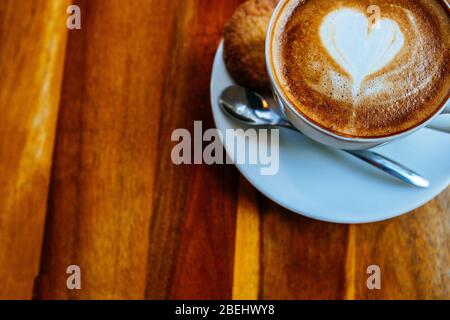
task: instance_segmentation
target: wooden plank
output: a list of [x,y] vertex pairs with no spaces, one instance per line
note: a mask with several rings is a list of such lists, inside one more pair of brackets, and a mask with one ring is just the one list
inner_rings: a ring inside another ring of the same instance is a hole
[[[176,3],[172,1],[120,0],[88,0],[77,2],[82,12],[82,30],[70,33],[53,171],[42,270],[37,291],[38,297],[49,299],[104,299],[125,298],[132,299],[143,298],[145,293],[148,243],[154,191],[155,165],[159,156],[158,141],[170,137],[159,137],[159,123],[161,108],[162,79],[167,72],[174,28]],[[80,265],[82,277],[82,290],[69,291],[66,287],[66,268],[71,264]]]
[[67,32],[66,23],[66,11],[69,1],[24,0],[20,1],[4,0],[0,2],[0,167],[0,299],[27,299],[32,297],[34,280],[38,272],[50,174],[50,170],[59,100]]
[[[448,221],[450,190],[447,190],[435,200],[407,215],[380,223],[361,225],[336,225],[310,220],[286,211],[265,199],[259,200],[263,218],[262,236],[262,280],[260,296],[265,299],[448,299],[450,286],[448,275],[449,257],[449,234]],[[372,265],[378,265],[381,270],[381,290],[369,290],[367,286],[368,273],[367,268]],[[242,230],[246,227],[238,225]]]
[[231,166],[216,166],[194,165],[174,166],[170,159],[171,148],[176,144],[168,142],[173,130],[184,127],[193,133],[193,121],[202,120],[204,130],[214,127],[211,115],[209,89],[213,58],[221,37],[222,29],[225,22],[231,15],[239,1],[222,0],[212,1],[178,1],[177,28],[169,63],[171,68],[165,79],[164,97],[161,104],[163,109],[161,120],[159,147],[160,157],[157,166],[157,176],[162,178],[156,181],[153,224],[152,222],[148,267],[147,290],[147,298],[152,299],[230,299],[232,295],[232,283],[238,177],[235,168]]
[[[447,190],[436,199],[410,214],[381,223],[359,226],[357,230],[355,242],[355,262],[354,273],[356,298],[361,299],[450,299],[450,281],[449,277],[450,255],[450,232],[448,216],[450,212],[450,190]],[[381,270],[381,290],[367,290],[366,281],[368,276],[366,272],[369,265],[378,265]]]
[[262,224],[262,280],[260,297],[264,299],[344,299],[347,286],[346,279],[346,269],[349,234],[349,227],[345,225],[339,225],[315,221],[301,216],[284,209],[267,199],[261,197],[260,202],[263,217]]
[[233,299],[238,300],[255,300],[259,298],[260,286],[260,272],[263,266],[260,266],[261,248],[261,233],[260,235],[261,221],[257,200],[257,194],[255,190],[248,181],[241,177],[240,181],[239,196],[239,203],[237,216],[235,250],[234,263],[233,286]]

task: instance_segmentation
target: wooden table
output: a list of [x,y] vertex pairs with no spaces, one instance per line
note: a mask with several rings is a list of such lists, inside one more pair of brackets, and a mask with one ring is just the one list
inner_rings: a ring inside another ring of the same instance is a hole
[[[213,127],[209,98],[209,83],[213,58],[223,26],[241,0],[82,0],[74,2],[82,8],[82,30],[68,31],[65,25],[69,0],[0,0],[0,298],[81,299],[143,298],[150,299],[320,299],[338,299],[449,298],[450,190],[411,214],[389,221],[367,225],[338,225],[314,221],[289,212],[262,196],[242,178],[233,166],[175,165],[171,163],[171,132],[177,128],[193,129],[193,120],[203,120],[203,127]],[[382,268],[382,290],[368,290],[366,268],[375,264]],[[70,291],[66,286],[68,265],[79,265],[82,273],[82,289]]]

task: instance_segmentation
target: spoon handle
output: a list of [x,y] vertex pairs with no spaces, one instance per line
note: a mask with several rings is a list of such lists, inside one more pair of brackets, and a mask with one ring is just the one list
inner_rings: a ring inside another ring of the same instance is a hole
[[429,187],[430,183],[424,178],[422,176],[401,164],[391,159],[385,157],[377,153],[370,151],[352,151],[342,150],[372,165],[388,174],[416,187],[425,188]]
[[[378,169],[383,171],[391,176],[411,185],[422,188],[427,188],[430,184],[428,180],[427,180],[419,174],[399,163],[395,161],[377,153],[367,150],[359,151],[341,150],[373,166]],[[290,129],[297,132],[301,132],[288,121],[284,119],[278,123],[278,127],[279,126]]]

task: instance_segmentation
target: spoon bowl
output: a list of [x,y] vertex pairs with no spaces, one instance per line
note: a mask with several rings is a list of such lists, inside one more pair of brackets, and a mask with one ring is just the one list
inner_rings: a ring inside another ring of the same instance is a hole
[[280,115],[272,110],[268,102],[260,95],[245,88],[237,86],[230,86],[222,92],[222,94],[219,100],[219,104],[223,110],[237,120],[247,125],[260,126],[279,126],[294,129],[291,124],[280,117]]

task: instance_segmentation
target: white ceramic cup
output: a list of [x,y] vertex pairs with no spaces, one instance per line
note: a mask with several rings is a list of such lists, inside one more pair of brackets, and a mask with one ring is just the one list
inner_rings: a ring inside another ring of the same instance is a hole
[[[407,136],[427,126],[432,128],[450,133],[450,102],[450,92],[446,99],[433,115],[423,122],[408,130],[400,133],[378,138],[352,138],[339,135],[315,124],[302,115],[289,101],[284,95],[276,78],[272,60],[272,42],[274,38],[273,34],[280,15],[286,4],[289,0],[281,0],[275,10],[271,19],[266,37],[266,64],[274,96],[281,111],[292,124],[305,135],[316,141],[334,148],[350,150],[365,150],[391,142]],[[445,0],[441,0],[446,4],[448,9],[450,10],[449,4]]]

